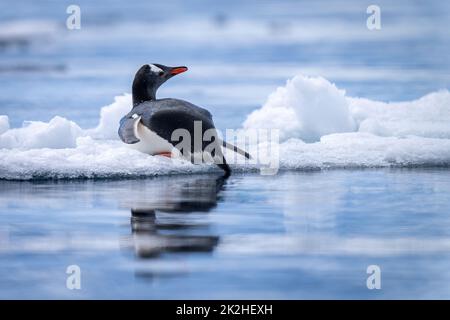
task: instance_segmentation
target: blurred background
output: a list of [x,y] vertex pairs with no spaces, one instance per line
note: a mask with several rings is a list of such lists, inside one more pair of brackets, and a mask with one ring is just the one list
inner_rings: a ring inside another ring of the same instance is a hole
[[[100,107],[112,103],[114,96],[130,91],[134,73],[142,64],[154,62],[169,65],[187,65],[190,70],[161,88],[159,96],[182,98],[208,108],[214,113],[218,128],[240,127],[248,112],[261,106],[272,91],[296,74],[320,75],[335,83],[349,95],[385,101],[414,99],[432,91],[450,87],[450,53],[448,20],[450,4],[440,1],[376,1],[381,10],[381,30],[368,30],[366,9],[374,1],[316,1],[274,0],[252,1],[229,0],[225,2],[200,0],[140,1],[26,1],[0,1],[0,114],[8,115],[12,127],[20,126],[24,120],[49,120],[57,114],[75,121],[84,128],[96,126]],[[81,8],[81,30],[66,29],[67,6],[75,4]]]

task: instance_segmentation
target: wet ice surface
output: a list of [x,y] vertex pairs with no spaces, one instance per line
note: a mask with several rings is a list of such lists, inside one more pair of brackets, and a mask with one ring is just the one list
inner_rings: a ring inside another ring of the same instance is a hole
[[[135,180],[35,182],[0,182],[0,203],[1,243],[0,254],[0,298],[316,298],[449,298],[450,228],[448,194],[450,190],[450,171],[434,169],[370,169],[364,170],[338,170],[285,173],[270,177],[253,174],[235,175],[225,182],[217,175],[194,175]],[[382,290],[368,290],[366,286],[366,267],[374,264],[380,266],[382,273]],[[66,289],[66,267],[75,264],[81,268],[82,290]]]

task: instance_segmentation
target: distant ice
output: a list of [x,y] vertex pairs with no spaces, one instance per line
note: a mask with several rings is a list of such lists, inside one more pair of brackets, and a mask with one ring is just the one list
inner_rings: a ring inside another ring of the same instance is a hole
[[0,117],[0,134],[2,134],[9,130],[10,126],[9,125],[9,120],[8,116],[2,115]]
[[53,21],[45,20],[40,20],[27,19],[23,20],[20,20],[0,22],[0,42],[4,50],[5,49],[10,49],[27,47],[37,42],[47,42],[54,37],[60,28],[58,24]]
[[30,39],[45,35],[50,35],[57,32],[59,26],[54,21],[46,20],[12,20],[14,21],[2,22],[0,26],[0,39],[28,38]]
[[[414,101],[388,103],[346,96],[345,92],[323,78],[298,75],[271,94],[264,105],[250,114],[244,122],[243,129],[260,128],[279,128],[281,135],[279,150],[281,170],[300,170],[314,168],[330,168],[450,166],[450,94],[448,90],[434,92]],[[87,178],[135,177],[213,171],[219,169],[208,165],[195,165],[183,160],[146,155],[130,148],[118,140],[117,131],[119,119],[131,109],[131,96],[127,94],[115,97],[113,104],[101,108],[98,126],[90,129],[82,129],[74,122],[58,116],[48,122],[32,121],[25,122],[21,128],[10,128],[8,116],[0,116],[0,179],[15,179],[24,180],[42,178],[60,179]],[[237,171],[252,171],[258,169],[258,164],[233,166]]]

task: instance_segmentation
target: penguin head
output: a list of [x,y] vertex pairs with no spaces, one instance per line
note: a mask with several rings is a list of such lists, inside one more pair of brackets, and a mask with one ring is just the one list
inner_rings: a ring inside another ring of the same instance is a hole
[[174,67],[170,67],[159,64],[146,64],[141,67],[137,72],[134,79],[133,84],[133,106],[142,102],[155,99],[157,89],[165,82],[169,79],[176,75],[184,72],[188,70],[185,66]]

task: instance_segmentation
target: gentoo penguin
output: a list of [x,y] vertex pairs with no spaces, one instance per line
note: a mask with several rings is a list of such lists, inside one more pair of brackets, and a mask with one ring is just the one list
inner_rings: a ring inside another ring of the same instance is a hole
[[[248,153],[220,139],[217,134],[210,112],[186,101],[170,98],[156,99],[156,90],[166,81],[176,75],[187,71],[187,67],[170,67],[159,64],[145,64],[138,70],[133,81],[132,90],[133,107],[131,111],[121,119],[118,133],[122,141],[142,152],[153,155],[157,155],[182,157],[196,163],[199,157],[204,160],[204,152],[209,153],[210,157],[205,157],[225,171],[225,175],[229,176],[231,171],[222,153],[222,146],[230,149],[250,159]],[[188,145],[181,143],[179,133],[187,133],[191,136]],[[201,135],[199,129],[201,126]],[[208,136],[205,140],[204,136]]]

